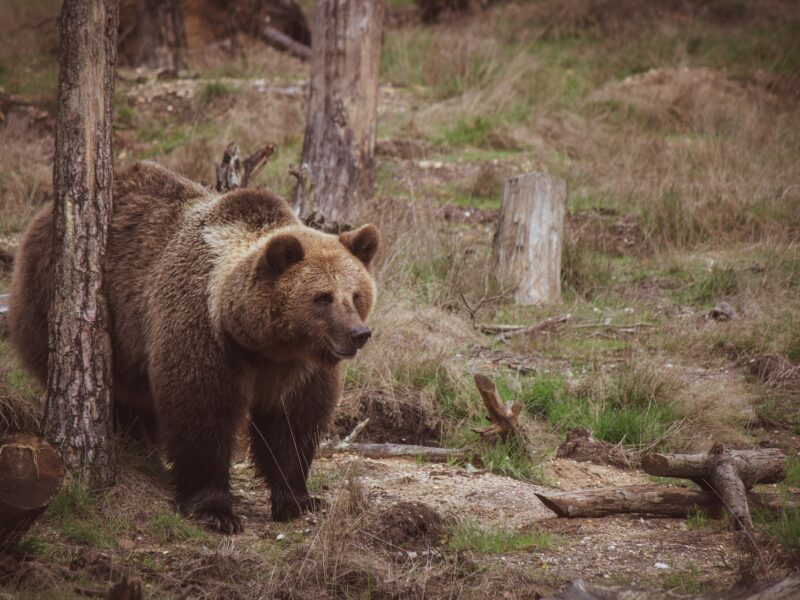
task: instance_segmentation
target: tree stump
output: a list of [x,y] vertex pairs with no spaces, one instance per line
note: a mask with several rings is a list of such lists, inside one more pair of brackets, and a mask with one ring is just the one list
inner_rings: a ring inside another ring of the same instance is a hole
[[504,442],[510,440],[520,441],[521,437],[517,428],[517,420],[523,408],[523,403],[517,399],[510,407],[505,405],[497,392],[495,384],[487,377],[481,374],[474,374],[474,380],[488,413],[487,417],[491,424],[485,427],[473,428],[474,432],[479,433],[484,441],[494,445],[499,440]]
[[63,0],[60,21],[59,81],[55,156],[53,216],[54,232],[52,275],[54,291],[48,318],[49,349],[47,392],[43,422],[44,435],[56,447],[67,468],[78,478],[92,487],[107,487],[113,483],[115,472],[111,419],[112,351],[108,332],[109,320],[104,284],[108,232],[112,211],[112,102],[114,91],[118,17],[117,0]]
[[505,183],[501,208],[493,244],[493,256],[494,270],[500,284],[513,289],[516,303],[521,305],[554,304],[561,302],[561,257],[567,189],[565,181],[555,176],[539,173],[530,173],[507,179]]
[[[327,221],[340,221],[347,217],[350,210],[360,200],[371,195],[374,182],[374,152],[376,133],[378,89],[382,21],[384,12],[384,0],[317,0],[312,25],[311,72],[307,122],[301,162],[308,167],[314,196],[312,209],[322,213]],[[299,184],[295,190],[294,209],[300,215],[303,189]]]
[[58,492],[64,473],[63,464],[54,449],[42,439],[26,434],[10,434],[0,438],[0,551],[14,548],[33,522],[47,507]]

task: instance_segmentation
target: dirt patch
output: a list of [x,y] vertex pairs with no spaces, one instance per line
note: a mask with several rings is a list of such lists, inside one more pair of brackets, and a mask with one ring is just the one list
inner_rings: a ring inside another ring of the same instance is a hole
[[426,548],[442,543],[446,529],[446,522],[438,513],[429,506],[420,502],[413,501],[398,503],[372,516],[363,531],[372,539],[401,549]]
[[379,390],[368,391],[352,399],[344,399],[342,408],[337,414],[332,433],[340,437],[346,437],[359,422],[369,417],[369,423],[357,440],[361,442],[414,444],[429,446],[438,446],[442,435],[440,424],[434,421],[420,403],[420,391],[413,388],[394,388],[392,396]]
[[646,257],[653,255],[653,246],[648,237],[637,216],[632,214],[620,215],[614,211],[602,209],[595,209],[587,211],[567,214],[566,222],[567,238],[576,243],[580,243],[602,253],[617,257],[628,256]]

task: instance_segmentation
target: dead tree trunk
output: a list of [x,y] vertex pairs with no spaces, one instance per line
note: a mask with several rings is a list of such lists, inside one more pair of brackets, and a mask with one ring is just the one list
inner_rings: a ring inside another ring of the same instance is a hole
[[133,11],[126,11],[120,42],[122,47],[120,52],[127,56],[134,66],[142,66],[150,68],[177,71],[187,68],[186,57],[187,44],[183,12],[180,0],[135,0]]
[[[359,200],[370,196],[374,182],[374,152],[376,132],[381,30],[384,8],[384,0],[317,0],[312,25],[311,75],[307,122],[301,162],[308,166],[314,196],[312,209],[322,213],[327,221],[340,221]],[[295,194],[294,209],[298,214],[302,204],[302,186],[298,185]]]
[[108,332],[108,314],[104,283],[108,229],[112,210],[112,132],[111,121],[114,84],[118,16],[116,0],[64,0],[60,19],[60,69],[54,169],[54,218],[53,269],[54,292],[49,314],[49,340],[48,385],[43,424],[45,437],[56,446],[65,465],[75,476],[92,486],[107,486],[114,482],[115,469],[112,440],[111,401],[111,347]]
[[14,547],[37,517],[45,510],[57,493],[64,474],[63,464],[53,448],[42,439],[26,434],[12,434],[0,438],[0,551]]
[[566,197],[566,183],[560,178],[540,173],[530,173],[507,179],[505,183],[501,208],[493,244],[493,254],[494,270],[501,285],[514,289],[516,303],[524,305],[561,303],[560,271]]

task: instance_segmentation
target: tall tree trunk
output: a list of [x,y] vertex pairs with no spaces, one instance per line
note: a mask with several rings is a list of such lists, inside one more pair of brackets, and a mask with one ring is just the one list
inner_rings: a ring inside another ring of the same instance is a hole
[[134,66],[143,66],[156,69],[163,69],[176,71],[187,68],[186,55],[187,44],[183,11],[180,0],[135,0],[133,11],[127,3],[124,11],[123,36],[130,36],[130,40],[127,44],[124,38],[120,40],[121,47],[120,52],[130,60]]
[[[384,0],[318,0],[313,17],[310,90],[307,122],[303,148],[302,160],[308,167],[313,194],[314,208],[329,220],[340,220],[355,203],[371,194],[374,181],[373,169],[376,130],[381,31],[384,8]],[[303,186],[298,185],[295,197],[295,212],[301,212]]]
[[53,271],[54,291],[49,316],[49,342],[48,387],[43,426],[45,435],[57,448],[67,468],[79,479],[92,486],[107,486],[114,482],[115,468],[112,443],[111,399],[111,347],[108,332],[108,314],[104,283],[108,229],[112,211],[112,101],[114,88],[118,11],[117,0],[63,0],[60,21],[60,69],[54,169],[54,216]]

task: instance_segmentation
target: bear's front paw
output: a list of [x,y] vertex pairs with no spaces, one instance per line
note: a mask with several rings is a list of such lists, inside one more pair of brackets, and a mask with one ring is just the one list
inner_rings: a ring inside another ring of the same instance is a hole
[[280,494],[276,494],[273,499],[272,506],[272,515],[273,521],[287,521],[295,519],[305,513],[318,511],[327,507],[327,503],[323,500],[318,498],[307,496],[297,498]]
[[300,504],[304,512],[316,512],[324,510],[328,508],[328,503],[323,499],[315,497],[308,497]]
[[208,527],[221,533],[228,535],[237,534],[243,532],[243,526],[240,518],[230,511],[224,511],[212,509],[201,509],[193,511],[192,516],[204,523]]
[[181,512],[185,515],[190,516],[202,522],[209,528],[228,535],[239,533],[243,530],[241,519],[232,512],[229,494],[222,492],[204,490],[187,499],[180,502]]

